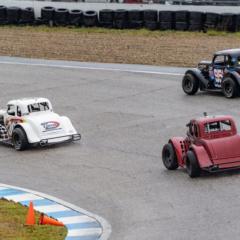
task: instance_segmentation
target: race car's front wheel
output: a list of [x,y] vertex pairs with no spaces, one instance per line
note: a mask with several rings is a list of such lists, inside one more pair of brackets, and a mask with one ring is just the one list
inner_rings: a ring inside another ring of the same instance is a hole
[[186,167],[188,175],[192,178],[199,177],[201,172],[201,169],[200,169],[198,161],[194,152],[190,150],[187,153],[186,163]]
[[12,141],[15,149],[19,151],[25,150],[28,146],[29,145],[28,140],[26,134],[24,130],[20,128],[15,128],[12,133]]
[[238,89],[237,85],[234,80],[230,77],[226,77],[222,82],[222,89],[223,93],[226,98],[233,98],[237,96],[238,94]]
[[170,143],[166,144],[165,144],[162,151],[162,160],[165,167],[169,170],[174,170],[178,168],[178,163],[177,158],[173,145]]
[[199,87],[199,81],[193,74],[189,73],[185,74],[182,80],[182,88],[185,93],[189,95],[193,95],[198,91]]

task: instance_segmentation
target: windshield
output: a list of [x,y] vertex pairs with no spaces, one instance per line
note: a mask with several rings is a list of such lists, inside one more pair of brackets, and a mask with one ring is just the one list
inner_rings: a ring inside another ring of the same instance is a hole
[[49,110],[49,104],[46,102],[42,102],[40,103],[36,103],[28,105],[28,109],[29,113],[36,112],[45,111]]

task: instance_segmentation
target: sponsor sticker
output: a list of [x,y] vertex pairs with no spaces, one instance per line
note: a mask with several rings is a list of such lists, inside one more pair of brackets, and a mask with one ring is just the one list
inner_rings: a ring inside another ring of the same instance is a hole
[[47,122],[41,123],[41,124],[46,132],[47,131],[62,129],[60,127],[59,129],[60,123],[56,121],[49,121]]

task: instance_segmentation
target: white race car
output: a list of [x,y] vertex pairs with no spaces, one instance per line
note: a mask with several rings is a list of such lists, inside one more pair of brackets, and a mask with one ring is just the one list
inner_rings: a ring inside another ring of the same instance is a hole
[[43,146],[65,142],[69,142],[76,141],[81,139],[81,135],[76,131],[71,122],[69,118],[64,116],[60,116],[53,112],[52,106],[49,100],[45,98],[26,98],[24,99],[13,100],[8,102],[6,110],[0,110],[0,142],[13,145],[16,150],[23,150],[31,146],[36,146],[38,145]]

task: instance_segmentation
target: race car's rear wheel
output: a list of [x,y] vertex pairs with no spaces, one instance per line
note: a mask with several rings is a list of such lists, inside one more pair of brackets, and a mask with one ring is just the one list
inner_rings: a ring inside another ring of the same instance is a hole
[[173,145],[170,143],[166,144],[165,144],[162,151],[162,158],[164,166],[169,170],[174,170],[178,168],[178,163],[175,151]]
[[223,94],[224,94],[226,98],[233,98],[237,96],[238,94],[238,88],[236,82],[230,77],[226,77],[222,82],[222,88]]
[[12,141],[15,149],[19,151],[25,150],[28,146],[29,145],[28,140],[26,134],[24,130],[20,128],[15,128],[12,133]]
[[198,91],[199,87],[199,81],[193,74],[189,73],[185,74],[182,80],[182,88],[185,93],[189,95],[193,95]]
[[190,150],[187,153],[186,163],[186,167],[188,175],[192,178],[199,177],[201,173],[201,168],[200,170],[199,164],[194,152]]

